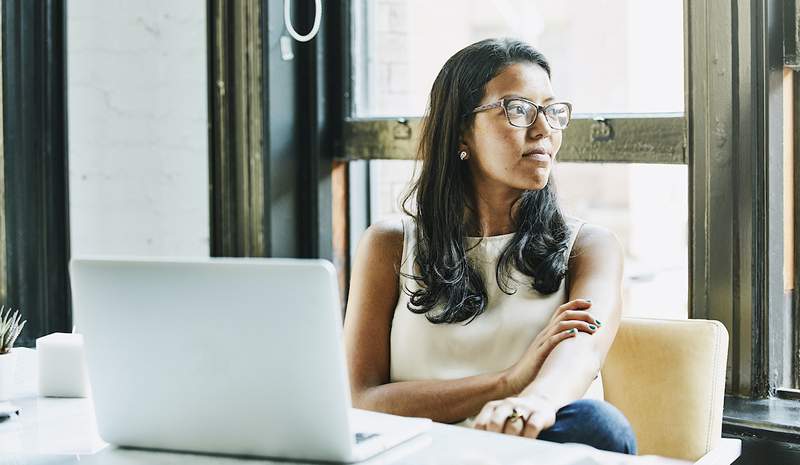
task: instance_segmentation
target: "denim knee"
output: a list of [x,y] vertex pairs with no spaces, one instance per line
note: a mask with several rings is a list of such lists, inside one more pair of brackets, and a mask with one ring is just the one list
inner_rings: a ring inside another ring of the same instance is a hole
[[539,439],[562,443],[571,442],[586,444],[599,449],[635,455],[637,448],[635,435],[626,417],[615,407],[604,401],[589,399],[580,399],[560,409],[556,415],[556,421],[554,425],[540,434]]

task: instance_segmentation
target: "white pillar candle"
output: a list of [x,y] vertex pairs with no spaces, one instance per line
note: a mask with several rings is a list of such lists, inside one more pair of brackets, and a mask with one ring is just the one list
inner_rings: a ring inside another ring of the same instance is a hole
[[59,397],[87,397],[89,392],[89,385],[83,347],[83,335],[72,333],[53,333],[37,339],[36,343],[38,363],[38,378],[39,392],[40,396]]
[[[0,354],[0,403],[11,399],[15,387],[15,369],[17,353],[13,350],[11,352],[4,354]],[[0,417],[2,417],[2,413],[0,413]]]

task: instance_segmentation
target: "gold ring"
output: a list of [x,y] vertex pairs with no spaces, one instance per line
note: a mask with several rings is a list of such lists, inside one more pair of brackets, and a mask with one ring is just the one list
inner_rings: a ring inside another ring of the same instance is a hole
[[511,415],[508,416],[507,419],[508,422],[512,423],[517,420],[523,420],[523,424],[524,422],[524,418],[523,414],[516,409],[513,409]]

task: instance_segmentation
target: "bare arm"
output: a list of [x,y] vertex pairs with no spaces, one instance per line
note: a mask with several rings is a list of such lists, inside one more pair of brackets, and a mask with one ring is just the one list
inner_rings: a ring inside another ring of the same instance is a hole
[[460,421],[477,413],[485,403],[515,394],[510,387],[505,372],[494,373],[452,380],[411,381],[390,383],[389,375],[390,359],[390,331],[395,306],[399,296],[398,270],[400,266],[403,244],[403,234],[401,222],[395,224],[380,223],[370,226],[361,239],[353,265],[345,322],[344,334],[352,396],[354,407],[407,416],[427,417],[439,422],[451,423]]
[[603,228],[586,224],[579,232],[569,266],[570,280],[569,299],[584,298],[592,300],[591,314],[603,324],[594,335],[579,333],[577,337],[565,341],[557,346],[550,352],[537,376],[523,391],[520,396],[532,396],[546,399],[558,409],[582,397],[604,363],[618,329],[622,310],[621,288],[624,258],[621,245],[613,234]]

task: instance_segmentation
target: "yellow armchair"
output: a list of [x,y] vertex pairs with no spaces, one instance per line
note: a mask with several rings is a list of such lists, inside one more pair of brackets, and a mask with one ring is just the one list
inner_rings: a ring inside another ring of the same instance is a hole
[[658,455],[703,463],[732,463],[741,453],[741,441],[721,438],[722,420],[728,344],[728,334],[721,322],[708,320],[672,320],[624,317],[602,370],[605,399],[626,415],[635,431],[640,455]]

